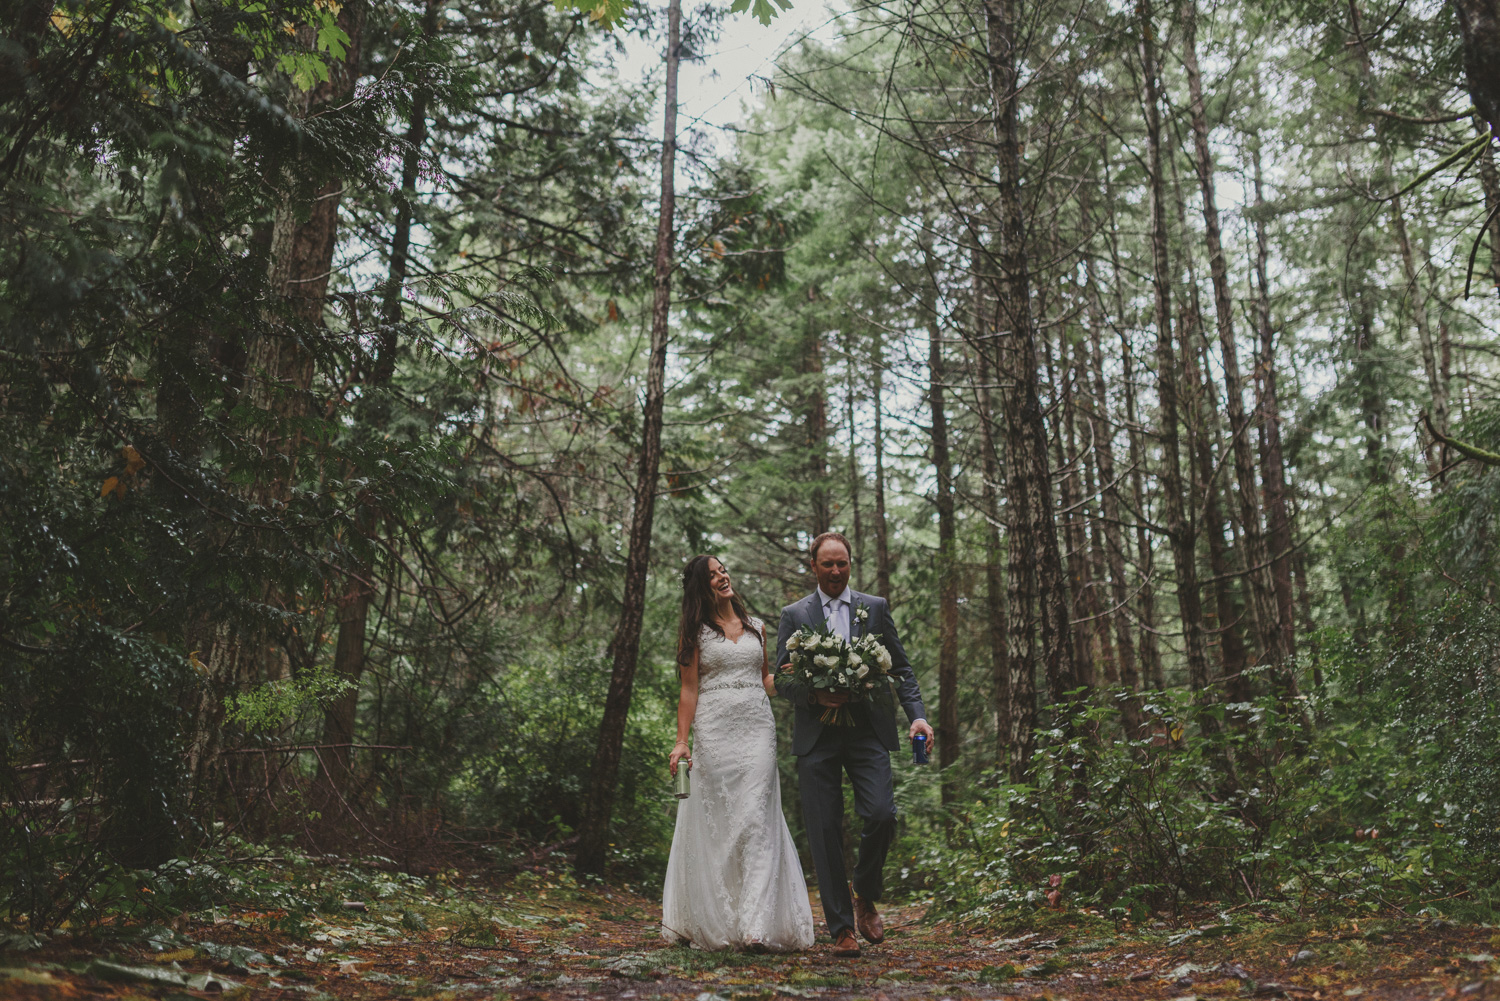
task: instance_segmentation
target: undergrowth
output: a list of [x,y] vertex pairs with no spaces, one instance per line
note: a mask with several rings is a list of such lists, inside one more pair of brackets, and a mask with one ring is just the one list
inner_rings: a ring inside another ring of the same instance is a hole
[[[1286,919],[1311,912],[1356,917],[1385,913],[1491,921],[1500,909],[1491,807],[1483,795],[1491,775],[1473,764],[1492,755],[1496,737],[1458,717],[1490,717],[1488,698],[1463,707],[1464,688],[1435,682],[1467,646],[1400,651],[1403,664],[1422,656],[1428,676],[1416,708],[1415,685],[1379,695],[1381,712],[1371,712],[1369,694],[1357,700],[1330,696],[1205,706],[1183,692],[1150,693],[1141,706],[1153,724],[1145,740],[1108,739],[1109,709],[1089,707],[1068,728],[1049,731],[1030,785],[1007,784],[989,774],[987,791],[949,813],[945,836],[928,837],[908,865],[908,885],[934,894],[934,914],[998,928],[1019,922],[1031,927],[1058,908],[1092,909],[1114,922],[1178,919],[1212,905],[1231,908],[1253,903]],[[1223,935],[1239,928],[1233,918],[1202,932]],[[1434,734],[1437,714],[1447,716],[1448,737]]]

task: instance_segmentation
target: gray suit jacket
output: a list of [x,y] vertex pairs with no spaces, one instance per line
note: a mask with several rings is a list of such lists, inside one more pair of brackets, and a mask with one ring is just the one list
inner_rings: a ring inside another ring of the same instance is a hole
[[[894,693],[910,721],[926,716],[917,681],[890,614],[889,603],[883,598],[857,592],[850,588],[847,593],[851,601],[851,637],[856,638],[867,633],[878,635],[892,659],[891,677],[896,683]],[[795,706],[792,749],[795,756],[806,754],[813,748],[824,726],[819,717],[822,711],[814,702],[810,691],[803,686],[787,681],[784,675],[777,674],[777,693]],[[824,628],[826,619],[817,591],[782,609],[778,633],[778,647],[773,667],[788,663],[787,639],[804,625],[819,629]],[[889,751],[896,752],[900,747],[893,708],[881,699],[867,705],[876,734]],[[854,610],[861,604],[869,609],[868,623],[861,624],[854,617]]]

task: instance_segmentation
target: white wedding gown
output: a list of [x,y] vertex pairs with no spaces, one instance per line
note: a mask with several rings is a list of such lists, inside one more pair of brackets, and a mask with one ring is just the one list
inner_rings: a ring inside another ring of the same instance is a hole
[[734,644],[705,627],[700,637],[699,695],[694,722],[690,797],[679,801],[675,830],[665,878],[662,937],[670,942],[689,941],[695,948],[718,949],[759,946],[778,951],[806,949],[814,943],[813,918],[797,852],[782,813],[773,712],[761,682],[762,648],[758,637],[748,631]]

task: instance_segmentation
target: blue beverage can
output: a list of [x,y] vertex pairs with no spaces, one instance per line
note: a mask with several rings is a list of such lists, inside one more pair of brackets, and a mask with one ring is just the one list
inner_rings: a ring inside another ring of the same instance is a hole
[[926,743],[927,739],[925,736],[919,735],[911,738],[912,750],[912,759],[914,764],[921,765],[927,764],[929,760]]

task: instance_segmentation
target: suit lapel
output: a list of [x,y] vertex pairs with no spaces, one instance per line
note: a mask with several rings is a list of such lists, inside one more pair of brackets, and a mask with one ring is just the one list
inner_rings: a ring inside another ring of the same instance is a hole
[[828,628],[826,616],[820,594],[816,590],[806,599],[811,607],[812,613],[809,618],[817,628]]
[[850,639],[860,638],[864,632],[864,625],[857,616],[857,610],[864,596],[850,588],[846,591],[849,602],[850,630]]

